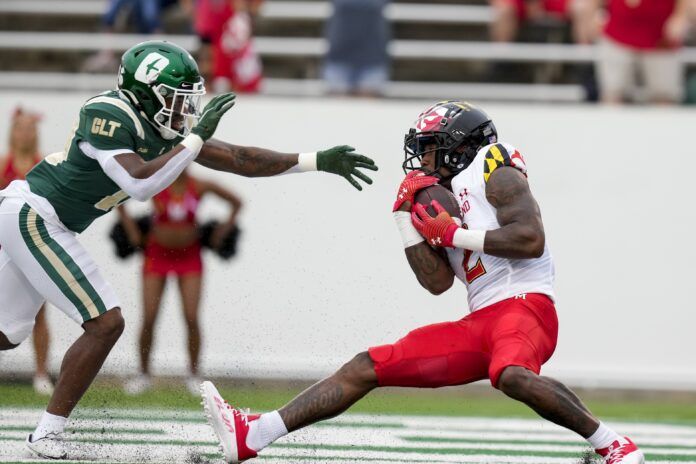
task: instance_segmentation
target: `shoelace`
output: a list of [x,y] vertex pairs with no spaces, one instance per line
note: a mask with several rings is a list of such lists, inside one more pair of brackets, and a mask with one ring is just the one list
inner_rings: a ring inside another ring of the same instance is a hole
[[248,417],[247,414],[242,413],[240,410],[235,410],[236,414],[238,414],[244,422],[245,426],[248,427],[249,425]]
[[[38,440],[45,439],[55,440],[63,442],[65,441],[64,434],[63,432],[50,432],[45,435],[45,436]],[[38,441],[37,439],[35,442]]]
[[627,448],[631,443],[626,443],[610,450],[607,456],[607,462],[611,463],[615,461],[614,460],[625,457],[627,453]]
[[232,415],[237,415],[241,416],[241,417],[244,422],[247,427],[248,425],[248,417],[246,417],[250,414],[250,410],[249,408],[243,409],[239,409],[232,407],[225,399],[224,403],[228,410],[229,410],[234,414]]

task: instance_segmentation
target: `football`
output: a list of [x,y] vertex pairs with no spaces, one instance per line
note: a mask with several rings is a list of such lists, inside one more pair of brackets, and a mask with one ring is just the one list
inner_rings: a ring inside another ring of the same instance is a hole
[[415,195],[415,202],[421,204],[426,207],[427,212],[432,216],[436,216],[436,212],[430,205],[432,200],[437,200],[444,209],[453,217],[461,219],[460,207],[453,193],[443,186],[436,184],[421,190]]

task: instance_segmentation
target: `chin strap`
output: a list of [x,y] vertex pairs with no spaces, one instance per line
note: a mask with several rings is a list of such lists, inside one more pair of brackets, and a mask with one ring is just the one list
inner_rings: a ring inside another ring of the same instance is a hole
[[161,130],[160,132],[160,127],[155,124],[147,115],[144,110],[142,105],[135,97],[130,91],[124,91],[123,89],[119,89],[119,94],[125,97],[135,108],[144,119],[156,130],[158,134],[162,135]]

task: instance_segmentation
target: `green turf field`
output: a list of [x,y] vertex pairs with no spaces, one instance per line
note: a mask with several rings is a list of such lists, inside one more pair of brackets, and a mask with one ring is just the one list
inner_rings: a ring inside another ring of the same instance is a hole
[[[386,389],[373,392],[349,410],[356,413],[491,417],[536,418],[535,413],[525,406],[497,392],[480,394],[480,389],[463,388],[449,389],[444,393],[432,390]],[[693,397],[671,398],[663,394],[656,394],[654,399],[644,397],[633,399],[607,398],[586,400],[586,403],[597,416],[626,421],[643,421],[677,423],[696,425],[696,402]],[[164,408],[194,410],[199,409],[199,400],[191,395],[182,388],[170,387],[161,388],[136,397],[125,395],[119,387],[102,385],[92,387],[80,403],[80,407],[97,408],[101,407],[116,408]],[[302,390],[303,386],[290,387],[244,386],[220,387],[221,393],[237,406],[262,411],[277,409]],[[47,399],[35,394],[29,385],[0,385],[0,407],[15,406],[40,408],[45,406]]]
[[[379,391],[360,402],[345,415],[331,421],[316,425],[284,438],[263,452],[257,463],[485,463],[574,464],[593,461],[582,458],[587,449],[585,443],[569,432],[540,420],[523,406],[495,393],[480,394],[463,387],[442,392],[403,390]],[[75,412],[69,427],[69,438],[79,445],[79,463],[173,463],[200,464],[220,461],[214,436],[206,424],[198,400],[179,388],[163,388],[138,397],[125,396],[118,388],[103,385],[93,388]],[[696,405],[682,399],[669,399],[663,395],[660,402],[647,399],[628,401],[615,398],[587,402],[595,412],[622,432],[629,434],[643,447],[650,463],[696,463]],[[23,439],[32,429],[47,400],[35,395],[27,385],[0,385],[0,462],[36,462],[23,448]],[[276,408],[301,389],[238,385],[220,390],[235,405],[262,411]]]

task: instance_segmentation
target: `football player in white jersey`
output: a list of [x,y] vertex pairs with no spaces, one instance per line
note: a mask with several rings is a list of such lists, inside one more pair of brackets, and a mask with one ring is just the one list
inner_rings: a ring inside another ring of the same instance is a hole
[[[220,440],[227,463],[239,462],[255,457],[260,450],[287,433],[342,413],[374,388],[385,386],[436,387],[465,384],[489,378],[493,386],[512,398],[527,404],[542,417],[577,433],[590,443],[606,464],[643,464],[644,455],[629,438],[622,437],[595,418],[572,391],[555,379],[539,376],[540,368],[555,351],[558,329],[553,290],[554,266],[546,244],[540,210],[528,187],[524,158],[510,145],[498,142],[495,126],[483,111],[465,102],[445,101],[424,110],[406,136],[404,170],[409,172],[399,188],[393,210],[409,263],[420,284],[435,295],[450,289],[456,275],[468,288],[470,314],[458,321],[435,324],[414,330],[394,344],[373,347],[352,359],[334,374],[312,386],[279,410],[260,415],[248,415],[226,404],[211,382],[203,382],[202,393],[209,420]],[[439,214],[432,218],[423,207],[413,202],[418,190],[439,183],[454,192],[465,224],[452,217],[436,201],[433,206]]]

